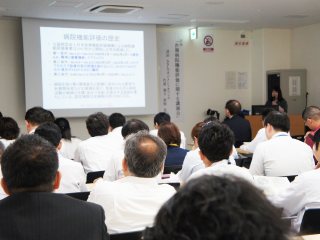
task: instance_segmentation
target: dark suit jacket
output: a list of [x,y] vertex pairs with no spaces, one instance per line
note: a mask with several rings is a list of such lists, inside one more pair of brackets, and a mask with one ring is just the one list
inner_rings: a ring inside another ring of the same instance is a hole
[[104,222],[105,216],[102,207],[98,205],[78,200],[62,194],[48,193],[39,193],[32,192],[28,193],[20,193],[14,194],[0,201],[0,240],[17,240],[21,239],[26,240],[101,240],[110,239]]
[[230,118],[226,118],[223,122],[225,124],[230,127],[230,128],[233,132],[235,136],[235,147],[238,147],[242,145],[244,141],[245,142],[250,142],[251,140],[251,127],[249,121],[238,115],[234,115],[230,120]]

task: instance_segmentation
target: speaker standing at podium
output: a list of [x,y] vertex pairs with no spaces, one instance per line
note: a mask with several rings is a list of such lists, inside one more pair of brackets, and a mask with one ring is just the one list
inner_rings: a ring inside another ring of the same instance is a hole
[[287,102],[282,96],[282,92],[280,87],[276,86],[277,87],[273,87],[272,91],[272,95],[266,103],[265,105],[268,106],[279,106],[278,110],[281,112],[286,112],[287,114],[288,106]]

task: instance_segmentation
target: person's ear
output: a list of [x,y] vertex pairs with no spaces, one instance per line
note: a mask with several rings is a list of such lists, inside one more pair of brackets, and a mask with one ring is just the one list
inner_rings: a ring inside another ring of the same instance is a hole
[[11,194],[3,177],[1,180],[1,186],[6,194],[8,195],[12,195]]
[[203,162],[205,166],[206,167],[210,166],[212,164],[207,158],[201,151],[200,149],[199,153],[200,157]]
[[60,141],[57,147],[57,148],[59,151],[62,147],[62,143],[63,145],[62,141]]
[[54,179],[53,189],[55,190],[59,188],[61,179],[61,174],[58,170],[56,173],[55,181]]
[[128,166],[126,161],[124,158],[122,161],[122,168],[124,176],[128,176],[129,174]]

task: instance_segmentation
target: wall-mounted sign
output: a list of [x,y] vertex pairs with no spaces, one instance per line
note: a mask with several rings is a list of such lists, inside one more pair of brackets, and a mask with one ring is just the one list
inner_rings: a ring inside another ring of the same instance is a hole
[[205,46],[204,48],[203,46],[203,52],[212,52],[214,51],[213,42],[213,37],[210,35],[206,35],[203,40],[203,42]]

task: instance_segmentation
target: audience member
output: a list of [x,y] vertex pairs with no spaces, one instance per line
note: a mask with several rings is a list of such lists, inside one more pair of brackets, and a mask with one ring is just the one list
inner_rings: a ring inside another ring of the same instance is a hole
[[137,133],[137,132],[145,130],[145,131],[149,131],[149,129],[148,125],[144,122],[138,119],[130,119],[132,120],[128,120],[124,125],[121,131],[121,133],[124,139],[125,139],[131,134]]
[[240,146],[240,149],[253,153],[255,150],[258,144],[267,140],[267,138],[265,130],[263,123],[266,116],[272,111],[274,111],[274,109],[270,108],[266,108],[262,113],[262,126],[263,126],[257,133],[255,137],[251,142],[244,144]]
[[20,129],[17,123],[13,118],[9,117],[2,117],[1,120],[0,137],[0,142],[2,142],[4,144],[5,148],[10,144],[14,142],[16,138],[18,138],[20,131]]
[[309,145],[312,148],[314,144],[312,140],[312,137],[317,130],[320,129],[320,108],[316,106],[309,106],[303,111],[302,116],[302,117],[305,123],[305,127],[306,126],[312,131],[308,131],[305,135],[305,143]]
[[[284,216],[288,216],[299,215],[294,221],[293,226],[295,230],[299,231],[300,226],[304,211],[305,206],[310,203],[320,203],[320,189],[317,184],[320,180],[320,169],[316,169],[314,170],[305,172],[296,177],[294,181],[290,183],[290,186],[273,199],[272,199],[275,205],[283,208],[283,212]],[[320,159],[320,149],[319,145],[320,141],[320,129],[312,136],[314,143],[313,149],[314,155],[319,162]]]
[[[164,123],[171,122],[171,118],[169,114],[164,112],[158,112],[154,117],[154,125],[155,129],[151,130],[150,133],[151,134],[155,136],[158,136],[158,129],[162,123]],[[180,130],[181,140],[180,147],[185,149],[186,147],[186,139],[185,134],[181,131]]]
[[268,106],[278,106],[278,111],[281,112],[285,112],[285,114],[288,110],[288,106],[287,101],[283,98],[281,88],[278,86],[276,86],[272,88],[271,98],[269,99],[268,100],[265,105]]
[[182,168],[178,175],[181,182],[186,182],[189,177],[195,172],[201,169],[205,168],[203,162],[200,157],[199,152],[198,140],[199,134],[202,128],[205,124],[204,122],[199,122],[192,128],[191,135],[194,143],[193,146],[193,150],[192,150],[187,153],[183,162]]
[[104,176],[108,180],[112,181],[116,180],[121,172],[121,165],[119,162],[118,158],[121,158],[121,151],[115,151],[114,144],[107,134],[108,134],[109,125],[108,118],[104,113],[98,112],[99,113],[92,114],[87,118],[86,123],[87,129],[91,137],[88,139],[81,142],[76,150],[75,155],[75,161],[80,162],[83,166],[86,173],[96,171],[105,171]]
[[112,113],[109,117],[109,134],[108,132],[109,137],[114,144],[117,148],[118,150],[123,151],[124,145],[124,141],[123,137],[121,133],[124,123],[125,125],[126,119],[121,113]]
[[[142,131],[144,131],[149,132],[149,128],[147,124],[146,125],[143,121],[136,119],[130,119],[132,120],[128,120],[124,125],[121,130],[121,133],[124,140],[128,137],[132,134]],[[114,157],[114,161],[118,161],[118,165],[122,166],[122,161],[124,156],[124,141],[123,142],[123,146],[122,155],[118,154],[119,158],[118,156],[116,159]],[[121,170],[119,170],[118,177],[119,178],[123,177],[123,173],[122,168],[121,166]],[[104,176],[104,180],[108,180],[108,178],[105,174]]]
[[258,189],[244,180],[235,178],[225,178],[213,176],[204,176],[189,182],[162,206],[156,217],[154,227],[145,229],[143,240],[173,240],[178,239],[207,240],[211,239],[220,240],[231,240],[248,239],[263,240],[267,239],[280,240],[288,240],[289,230],[289,226],[281,218],[280,210],[274,207]]
[[244,142],[250,142],[251,140],[251,127],[249,121],[240,116],[241,109],[241,105],[239,101],[235,100],[228,100],[225,106],[225,113],[226,117],[223,123],[227,125],[233,132],[235,137],[235,144],[234,144],[236,148],[241,146]]
[[264,123],[266,134],[268,141],[263,142],[258,145],[253,155],[253,158],[250,167],[250,172],[254,175],[277,176],[288,176],[297,175],[303,172],[311,170],[315,168],[313,158],[313,154],[311,148],[306,144],[298,140],[292,138],[288,133],[290,129],[290,120],[286,113],[281,113],[277,111],[272,111],[265,117]]
[[3,175],[1,182],[3,188],[9,196],[0,201],[0,239],[22,239],[27,240],[44,239],[48,240],[65,239],[75,239],[80,240],[97,239],[109,239],[104,221],[104,212],[101,206],[77,200],[62,194],[50,193],[59,187],[60,179],[60,174],[58,170],[58,156],[56,150],[51,143],[36,135],[26,135],[21,137],[8,147],[2,156],[1,167]]
[[34,107],[27,110],[27,111],[25,115],[25,120],[27,132],[30,134],[34,133],[35,129],[41,124],[47,122],[54,122],[54,116],[52,112],[45,109],[41,107]]
[[62,140],[61,138],[62,145],[59,151],[63,157],[64,156],[65,158],[72,159],[72,161],[75,157],[75,152],[78,145],[81,141],[79,138],[72,136],[69,121],[65,118],[57,118],[55,121],[55,123],[60,129],[62,136]]
[[61,141],[61,133],[59,127],[55,124],[51,122],[40,124],[35,131],[35,135],[36,134],[42,137],[54,145],[58,153],[59,165],[59,169],[58,169],[61,174],[61,180],[59,188],[56,189],[56,192],[62,193],[66,193],[86,191],[87,189],[85,184],[86,180],[86,176],[84,172],[83,167],[78,163],[64,157],[59,153],[59,148],[60,150],[62,144]]
[[159,138],[144,132],[140,132],[131,136],[126,140],[125,147],[125,155],[122,164],[125,177],[113,182],[98,180],[89,196],[88,201],[100,204],[106,210],[106,224],[110,233],[116,233],[142,230],[147,226],[153,225],[154,218],[163,203],[169,199],[175,192],[174,188],[166,184],[158,185],[157,176],[162,170],[164,161],[166,154],[166,147],[163,141]]
[[234,175],[245,179],[249,181],[254,181],[251,175],[247,169],[239,167],[230,163],[228,160],[232,152],[234,140],[234,136],[232,132],[229,127],[225,125],[218,122],[210,122],[203,126],[199,134],[198,144],[200,149],[199,153],[202,160],[206,168],[199,170],[191,175],[189,179],[199,177],[203,175],[214,175],[221,176]]
[[180,149],[181,137],[180,132],[178,128],[174,123],[170,122],[161,123],[158,129],[158,135],[165,143],[167,147],[167,155],[165,161],[165,166],[182,166],[185,157],[188,151],[188,150],[181,148]]

